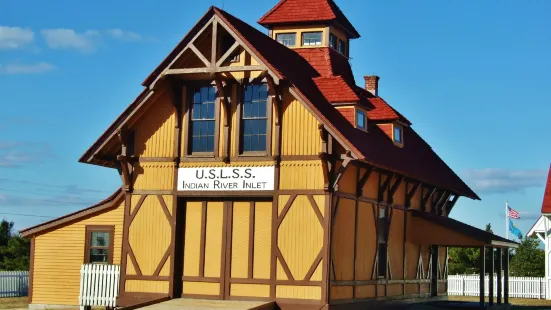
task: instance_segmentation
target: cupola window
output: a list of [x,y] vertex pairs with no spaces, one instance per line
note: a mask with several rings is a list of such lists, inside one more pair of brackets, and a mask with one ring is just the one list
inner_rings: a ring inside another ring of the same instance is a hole
[[394,143],[401,144],[403,144],[403,128],[401,125],[395,124],[394,123],[393,135],[393,139]]
[[293,47],[296,45],[296,33],[280,33],[276,35],[276,40],[280,43],[284,45],[284,46]]
[[320,30],[320,32],[309,32],[303,33],[302,38],[302,45],[305,46],[321,46],[322,44],[322,40],[323,34]]
[[337,38],[334,34],[330,34],[330,47],[336,50],[337,48]]
[[345,46],[345,42],[342,40],[338,40],[338,52],[344,55],[345,55],[345,50],[346,50]]

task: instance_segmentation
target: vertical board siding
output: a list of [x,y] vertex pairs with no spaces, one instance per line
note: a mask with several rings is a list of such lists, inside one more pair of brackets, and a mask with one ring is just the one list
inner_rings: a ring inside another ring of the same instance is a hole
[[185,237],[184,266],[183,264],[184,276],[190,276],[195,277],[199,276],[200,252],[201,227],[202,207],[202,202],[187,202],[186,207]]
[[134,280],[126,280],[126,292],[141,293],[168,293],[169,287],[169,281],[156,281]]
[[323,189],[324,185],[323,169],[321,160],[317,160],[313,161],[282,161],[280,167],[280,189],[284,190],[289,189],[302,189],[304,190]]
[[404,268],[403,263],[404,253],[403,249],[404,237],[404,220],[405,216],[404,211],[396,209],[392,210],[392,218],[390,228],[388,244],[388,251],[391,269],[392,277],[393,280],[398,279],[403,279],[403,270]]
[[321,151],[321,147],[322,143],[318,127],[318,122],[312,114],[306,110],[307,109],[286,90],[283,94],[283,111],[281,145],[282,155],[318,155]]
[[248,278],[248,260],[249,238],[249,226],[250,206],[250,202],[234,202],[233,207],[232,247],[231,252],[231,278]]
[[323,229],[307,197],[303,195],[298,195],[294,201],[282,222],[278,231],[278,244],[282,254],[295,280],[303,280],[321,250],[323,246]]
[[134,175],[134,184],[133,188],[136,190],[172,190],[174,185],[174,163],[140,163],[135,166]]
[[[162,208],[157,196],[153,195],[148,195],[141,206],[130,226],[128,240],[136,258],[137,263],[141,270],[143,275],[153,275],[164,254],[170,245],[171,239],[171,226]],[[131,200],[139,200],[143,196],[137,195],[133,195]]]
[[238,297],[259,297],[268,298],[270,295],[270,285],[256,284],[230,284],[230,295]]
[[270,279],[271,246],[272,226],[272,202],[256,202],[255,210],[254,243],[253,277],[256,279]]
[[372,269],[375,257],[374,256],[377,246],[376,231],[374,219],[373,206],[374,205],[363,202],[359,203],[358,214],[357,241],[356,249],[357,253],[356,270],[356,280],[372,280]]
[[339,192],[343,192],[356,195],[357,183],[357,167],[352,165],[349,165],[346,169],[344,173],[339,182],[338,187]]
[[355,219],[355,201],[348,199],[340,199],[336,216],[335,215],[334,221],[332,247],[335,269],[335,280],[340,281],[349,281],[354,280],[354,251],[355,229],[354,225]]
[[29,271],[0,271],[0,298],[11,297],[18,297],[27,296],[28,292],[29,280]]
[[123,227],[124,201],[117,208],[83,220],[69,224],[57,229],[35,237],[34,274],[32,292],[32,304],[78,305],[80,270],[84,262],[85,230],[86,225],[111,225],[115,226],[113,242],[114,242],[113,264],[121,264],[121,248]]
[[280,285],[276,285],[276,298],[294,299],[315,300],[321,300],[321,287],[317,286],[302,286]]
[[[378,199],[378,187],[379,173],[375,172],[372,172],[368,180],[364,186],[362,190],[363,190],[363,196],[366,197],[373,199]],[[365,171],[365,170],[362,169],[360,172],[362,176]]]
[[175,111],[171,101],[171,93],[165,90],[151,107],[134,126],[135,134],[135,138],[134,155],[142,157],[172,157],[174,153],[174,141]]
[[174,155],[174,127],[176,115],[171,101],[171,97],[169,91],[164,91],[152,106],[145,113],[139,121],[134,126],[135,137],[134,154],[141,157],[170,157]]
[[[207,209],[206,235],[205,246],[205,268],[204,273],[205,277],[213,277],[217,278],[221,276],[221,263],[223,230],[224,204],[223,202],[207,202]],[[194,233],[198,234],[199,230]]]

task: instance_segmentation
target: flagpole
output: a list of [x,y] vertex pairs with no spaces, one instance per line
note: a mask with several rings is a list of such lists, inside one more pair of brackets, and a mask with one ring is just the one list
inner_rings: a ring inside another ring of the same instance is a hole
[[508,211],[509,207],[508,204],[508,200],[506,203],[506,204],[505,223],[506,221],[506,239],[509,239],[509,220]]

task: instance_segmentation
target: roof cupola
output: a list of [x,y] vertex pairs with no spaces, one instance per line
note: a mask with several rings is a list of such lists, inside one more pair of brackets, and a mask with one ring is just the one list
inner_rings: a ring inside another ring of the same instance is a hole
[[330,47],[342,54],[348,57],[349,53],[349,43],[351,39],[355,39],[360,37],[360,35],[333,0],[281,0],[278,4],[262,17],[258,22],[263,26],[269,29],[269,35],[274,39],[286,46],[293,49],[298,48],[309,48]]

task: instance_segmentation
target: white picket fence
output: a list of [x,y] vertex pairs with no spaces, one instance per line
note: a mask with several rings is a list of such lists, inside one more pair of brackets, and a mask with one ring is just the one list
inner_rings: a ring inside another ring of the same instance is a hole
[[79,300],[80,308],[83,309],[86,307],[97,306],[101,306],[114,308],[116,305],[116,299],[118,294],[120,275],[120,266],[116,265],[92,264],[86,264],[81,267],[81,275]]
[[29,271],[0,271],[0,298],[11,297],[19,297],[28,295],[29,277]]
[[[545,278],[529,277],[509,277],[509,297],[524,298],[541,299],[545,298]],[[448,295],[452,296],[479,296],[480,292],[480,279],[479,275],[448,275]],[[489,296],[489,276],[485,275],[485,296]],[[494,286],[494,296],[497,296],[497,276],[494,276],[493,282]],[[502,294],[503,292],[503,276],[502,278]]]

